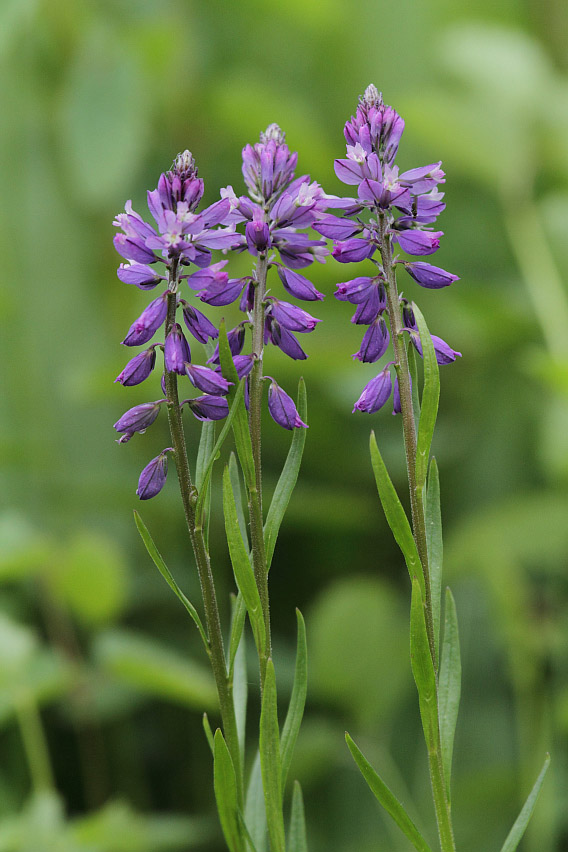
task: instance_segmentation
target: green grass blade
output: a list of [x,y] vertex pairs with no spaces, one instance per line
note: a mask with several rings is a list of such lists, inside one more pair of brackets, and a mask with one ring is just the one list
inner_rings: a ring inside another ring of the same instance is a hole
[[399,547],[405,559],[411,580],[416,576],[420,582],[423,591],[424,580],[419,556],[408,519],[391,480],[377,445],[375,435],[371,432],[370,442],[371,460],[380,499],[388,524]]
[[423,598],[418,581],[415,577],[412,586],[411,615],[410,622],[410,642],[411,664],[414,679],[418,690],[420,711],[425,738],[429,750],[435,750],[438,746],[438,722],[436,684],[436,678],[428,640],[425,618]]
[[265,643],[265,633],[261,602],[247,548],[242,538],[239,525],[234,495],[228,467],[226,467],[223,474],[223,508],[225,520],[225,527],[231,561],[237,586],[242,595],[247,609],[257,648],[259,653],[264,651]]
[[216,729],[214,740],[214,789],[218,812],[224,837],[231,852],[238,852],[242,849],[240,828],[238,820],[237,788],[234,768],[229,751],[220,729]]
[[204,502],[207,494],[209,482],[211,476],[213,465],[219,454],[223,444],[236,416],[244,396],[244,379],[238,385],[231,401],[229,413],[225,420],[223,427],[215,444],[209,455],[207,462],[203,470],[201,484],[198,488],[199,491],[195,510],[196,514],[196,525],[201,525],[204,506]]
[[[271,501],[264,527],[264,532],[267,570],[269,570],[271,563],[279,530],[293,491],[297,481],[306,438],[306,429],[296,427],[293,431],[292,442],[286,460]],[[298,402],[297,407],[301,419],[306,423],[307,415],[307,398],[304,380],[300,379],[298,389]]]
[[139,513],[135,509],[134,516],[136,525],[148,553],[161,574],[186,609],[196,625],[198,629],[204,644],[207,651],[209,650],[209,645],[206,633],[198,613],[195,608],[181,590],[167,567]]
[[449,802],[451,794],[450,784],[454,736],[457,722],[461,689],[461,663],[457,615],[454,598],[449,588],[447,588],[445,602],[445,620],[444,637],[442,647],[438,689],[439,719],[443,766],[446,783],[446,794]]
[[288,841],[288,852],[308,852],[303,799],[301,787],[297,780],[294,783]]
[[425,505],[425,513],[426,533],[432,609],[436,663],[439,658],[441,594],[443,559],[443,549],[442,528],[440,504],[440,493],[439,476],[436,462],[433,457],[430,464]]
[[261,709],[259,743],[261,768],[268,830],[271,852],[285,852],[285,834],[282,810],[282,786],[281,782],[282,772],[281,765],[275,672],[273,662],[269,659],[267,665]]
[[519,843],[522,838],[535,807],[550,761],[550,756],[547,753],[543,767],[522,809],[502,847],[500,852],[515,852]]
[[413,309],[420,335],[423,353],[424,369],[424,386],[423,390],[417,440],[416,474],[417,486],[420,491],[425,484],[431,444],[437,416],[440,390],[439,371],[434,348],[425,320],[419,308],[413,303]]
[[308,672],[305,622],[301,613],[297,608],[297,649],[294,681],[288,710],[281,736],[282,787],[284,789],[303,715],[307,692],[307,682]]
[[346,742],[356,763],[371,791],[385,810],[399,827],[418,852],[433,852],[420,833],[402,805],[368,762],[350,736],[346,732]]
[[[247,487],[252,488],[255,484],[255,473],[247,411],[243,399],[237,404],[233,424],[233,430],[237,452]],[[221,321],[219,328],[219,354],[223,377],[234,384],[227,396],[230,408],[236,395],[236,390],[239,384],[239,380],[230,350],[224,320]]]
[[266,852],[267,848],[267,836],[266,815],[264,801],[260,760],[260,753],[257,751],[251,772],[247,789],[245,808],[245,816],[246,822],[253,839],[257,852]]

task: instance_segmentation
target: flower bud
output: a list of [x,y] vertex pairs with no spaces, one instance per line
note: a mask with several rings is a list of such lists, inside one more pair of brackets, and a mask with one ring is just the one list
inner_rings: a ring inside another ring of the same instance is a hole
[[136,432],[143,433],[157,418],[162,401],[151,403],[146,403],[138,405],[128,410],[114,425],[116,431],[123,434],[118,443],[126,443]]
[[126,337],[123,342],[124,345],[132,346],[141,345],[148,342],[154,335],[157,330],[165,321],[167,314],[167,291],[159,297],[151,302],[131,327]]
[[272,379],[269,389],[268,396],[268,407],[271,415],[275,422],[284,428],[290,430],[301,427],[308,428],[306,424],[300,418],[295,405],[291,397]]
[[166,371],[184,375],[186,371],[184,366],[192,360],[189,346],[179,324],[175,323],[166,338],[164,348],[164,361]]
[[392,388],[392,382],[390,374],[390,364],[365,386],[361,395],[355,404],[353,410],[352,414],[357,410],[367,413],[375,413],[386,403],[390,396]]
[[154,367],[156,358],[155,347],[153,346],[131,359],[119,375],[115,380],[125,386],[134,386],[144,381],[150,374]]
[[142,501],[156,496],[164,486],[167,476],[168,465],[167,452],[173,452],[173,448],[168,448],[164,450],[145,467],[141,473],[138,486],[136,493]]

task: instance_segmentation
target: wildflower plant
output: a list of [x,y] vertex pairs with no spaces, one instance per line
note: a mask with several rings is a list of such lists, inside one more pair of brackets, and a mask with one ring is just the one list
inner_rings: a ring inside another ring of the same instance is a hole
[[[419,307],[397,291],[397,268],[409,274],[408,284],[439,290],[459,280],[454,274],[417,258],[434,255],[444,234],[433,227],[445,207],[440,187],[446,178],[438,163],[400,172],[395,160],[404,127],[403,120],[370,85],[345,129],[347,157],[335,161],[336,176],[357,193],[352,198],[329,195],[307,175],[295,177],[298,154],[289,151],[282,129],[272,123],[255,144],[244,147],[242,169],[247,195],[238,195],[231,186],[222,189],[219,200],[199,211],[204,186],[190,152],[181,153],[148,196],[152,225],[133,210],[130,201],[116,219],[115,247],[124,260],[117,273],[123,283],[158,292],[130,328],[123,342],[127,347],[145,347],[128,362],[115,381],[128,388],[149,380],[160,359],[160,398],[131,407],[114,425],[122,445],[154,424],[163,406],[167,412],[171,444],[144,467],[136,490],[141,501],[157,496],[166,482],[169,458],[175,461],[184,514],[201,586],[203,618],[169,571],[141,517],[135,512],[137,526],[150,556],[198,628],[215,679],[221,722],[214,734],[205,714],[204,729],[213,755],[215,796],[222,829],[229,852],[307,852],[301,787],[295,782],[288,833],[285,829],[284,791],[308,690],[305,622],[297,610],[298,640],[294,682],[284,725],[279,724],[270,617],[269,574],[279,530],[298,476],[308,424],[305,387],[300,379],[296,402],[263,367],[264,348],[271,345],[296,362],[308,357],[298,337],[318,329],[320,320],[299,303],[318,303],[323,297],[303,271],[315,261],[324,262],[330,252],[339,264],[367,263],[360,275],[337,284],[336,298],[356,306],[352,321],[367,328],[354,359],[372,364],[390,358],[364,388],[352,411],[374,414],[393,398],[393,413],[401,415],[410,497],[410,521],[388,474],[373,432],[371,436],[372,465],[385,515],[406,562],[412,586],[410,636],[412,670],[417,688],[442,852],[456,852],[451,810],[451,762],[460,691],[460,663],[457,615],[451,592],[447,589],[441,639],[442,542],[438,470],[430,452],[439,401],[439,364],[451,364],[461,353],[430,333]],[[212,468],[231,429],[239,461],[232,453],[222,475],[225,532],[236,586],[230,629],[223,631],[208,543]],[[267,410],[277,424],[292,433],[290,448],[268,510],[263,503],[262,450],[263,390],[267,383]],[[347,734],[348,747],[373,793],[419,852],[431,849],[399,802]],[[245,622],[248,618],[258,659],[260,714],[250,771],[246,771],[247,676],[245,654]],[[501,851],[514,852],[530,817],[549,759]],[[222,318],[215,324],[195,303],[221,308],[237,301],[245,318],[228,332]],[[189,459],[182,417],[186,408],[203,424],[197,457]],[[232,252],[251,256],[251,273],[242,277],[229,278]],[[416,355],[423,359],[423,380]],[[163,340],[153,341],[163,327]]]

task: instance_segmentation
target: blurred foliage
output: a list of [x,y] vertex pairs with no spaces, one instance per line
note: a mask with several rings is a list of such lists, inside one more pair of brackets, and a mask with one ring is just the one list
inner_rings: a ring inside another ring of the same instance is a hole
[[[179,150],[193,150],[211,202],[222,185],[241,186],[240,149],[272,120],[282,124],[304,170],[333,192],[339,191],[331,162],[343,152],[342,126],[367,83],[373,80],[407,120],[399,160],[407,168],[442,158],[448,177],[441,264],[462,277],[448,292],[415,292],[431,329],[463,352],[462,360],[442,370],[442,407],[434,447],[440,467],[447,546],[447,578],[455,591],[462,635],[464,686],[455,749],[455,814],[459,849],[499,848],[548,749],[554,760],[524,846],[525,852],[559,852],[567,845],[568,711],[568,333],[568,146],[568,9],[562,0],[480,1],[473,8],[447,0],[322,2],[141,0],[6,0],[0,5],[1,110],[0,163],[5,201],[0,212],[4,284],[0,290],[0,357],[4,367],[0,417],[0,740],[0,850],[7,852],[132,852],[223,848],[214,815],[211,762],[199,713],[215,711],[211,682],[193,626],[150,563],[131,520],[138,471],[166,444],[165,421],[124,448],[115,445],[112,424],[125,408],[146,400],[146,388],[127,391],[111,382],[125,362],[119,342],[144,303],[144,295],[116,281],[111,220],[129,196],[140,210],[146,193]],[[350,362],[360,340],[345,306],[329,298],[317,313],[326,321],[306,343],[310,359],[301,367],[308,386],[310,428],[300,481],[281,532],[270,577],[282,698],[292,677],[296,604],[306,613],[312,687],[293,771],[304,787],[312,850],[406,850],[368,795],[343,743],[346,725],[430,838],[435,832],[408,659],[406,621],[409,602],[406,574],[378,506],[367,451],[371,425],[399,487],[405,478],[398,421],[384,412],[371,419],[349,413],[373,367]],[[184,591],[196,602],[199,594],[173,478],[159,499],[144,507],[144,517]],[[212,542],[225,618],[232,587],[216,492]],[[276,480],[290,438],[267,419],[264,458],[268,489]],[[268,369],[293,393],[299,367],[271,352]],[[330,262],[313,273],[317,287],[330,295],[345,271]],[[235,276],[247,270],[245,256],[234,263]]]

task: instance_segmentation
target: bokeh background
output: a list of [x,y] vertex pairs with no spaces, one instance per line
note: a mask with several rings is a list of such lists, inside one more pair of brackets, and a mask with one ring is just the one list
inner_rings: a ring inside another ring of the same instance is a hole
[[[442,371],[442,400],[434,449],[440,466],[446,541],[446,577],[458,601],[465,680],[455,750],[455,818],[459,850],[499,849],[548,749],[554,759],[523,848],[527,852],[556,852],[568,848],[568,577],[568,8],[562,0],[479,0],[475,3],[362,0],[198,2],[175,0],[5,0],[0,5],[2,247],[0,449],[0,851],[10,852],[149,852],[223,849],[213,804],[211,760],[200,723],[204,709],[215,719],[215,693],[194,629],[143,551],[132,520],[138,471],[167,443],[165,419],[126,446],[117,446],[112,424],[126,408],[155,396],[146,388],[126,389],[112,383],[127,358],[119,343],[147,297],[116,279],[111,220],[129,198],[142,211],[146,192],[180,149],[193,150],[211,203],[222,185],[241,187],[240,150],[273,120],[283,127],[301,165],[330,192],[341,192],[331,164],[344,150],[342,127],[368,82],[374,82],[407,121],[398,161],[406,168],[442,159],[447,173],[443,247],[435,260],[462,278],[448,290],[430,293],[404,281],[406,295],[418,299],[432,329],[464,355]],[[343,744],[347,728],[432,838],[435,834],[416,698],[409,669],[407,576],[378,504],[369,464],[368,435],[372,426],[402,494],[405,486],[399,421],[386,410],[372,417],[350,415],[351,407],[373,370],[350,360],[361,334],[349,321],[351,307],[330,298],[314,312],[326,321],[306,341],[309,360],[301,365],[271,352],[270,369],[292,394],[301,371],[308,384],[310,426],[302,473],[280,536],[271,578],[277,669],[283,702],[292,680],[296,604],[306,615],[310,654],[309,704],[293,770],[305,791],[311,850],[408,850],[366,788]],[[142,514],[176,577],[196,603],[199,595],[173,475],[159,498],[142,506]],[[276,480],[290,437],[267,418],[263,450],[268,491]],[[212,543],[225,617],[232,584],[217,499]],[[312,273],[317,287],[330,295],[347,270],[332,261]]]

